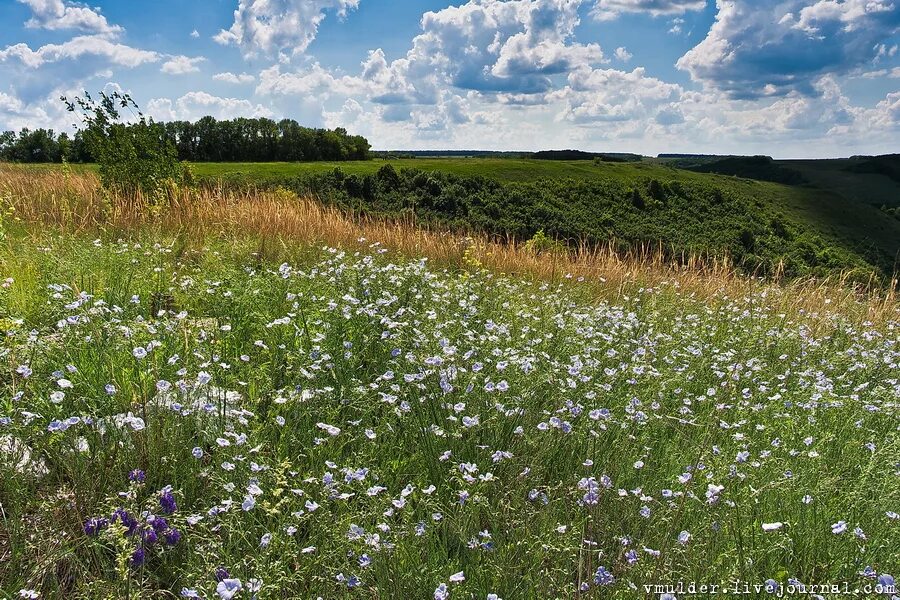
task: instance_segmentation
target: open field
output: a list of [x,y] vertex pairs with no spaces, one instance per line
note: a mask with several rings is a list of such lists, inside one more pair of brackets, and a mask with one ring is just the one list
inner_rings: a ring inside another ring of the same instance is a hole
[[102,194],[91,175],[32,174],[26,188],[8,170],[3,176],[13,213],[5,213],[0,246],[0,506],[0,594],[34,589],[47,598],[225,597],[240,586],[237,597],[412,598],[629,598],[652,596],[642,586],[683,581],[787,586],[847,582],[851,589],[872,590],[900,565],[900,441],[897,429],[900,310],[893,296],[862,296],[836,283],[795,281],[784,288],[743,277],[724,265],[677,265],[658,256],[626,259],[608,252],[566,256],[414,229],[410,224],[350,219],[347,214],[283,192],[184,191],[164,206]]

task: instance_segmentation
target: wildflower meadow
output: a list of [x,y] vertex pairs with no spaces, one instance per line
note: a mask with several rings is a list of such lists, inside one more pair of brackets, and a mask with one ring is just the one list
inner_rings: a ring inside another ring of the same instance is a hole
[[900,571],[900,325],[896,312],[871,321],[829,310],[780,312],[766,291],[699,298],[668,282],[625,290],[614,299],[598,299],[577,276],[551,282],[506,276],[480,268],[450,269],[388,253],[379,243],[363,240],[348,248],[298,245],[273,261],[248,242],[216,240],[193,246],[159,232],[107,238],[28,236],[5,242],[0,287],[0,596],[12,598],[484,598],[676,598],[651,586],[682,583],[749,586],[750,597],[839,582],[860,597],[891,597],[893,575]]

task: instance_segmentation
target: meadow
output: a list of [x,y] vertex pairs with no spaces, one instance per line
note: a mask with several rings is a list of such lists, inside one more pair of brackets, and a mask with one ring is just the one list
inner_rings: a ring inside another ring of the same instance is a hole
[[827,598],[815,585],[844,583],[860,597],[888,596],[900,563],[900,439],[898,435],[900,308],[890,288],[863,292],[837,280],[798,279],[781,286],[742,274],[726,261],[673,260],[663,253],[627,255],[595,247],[563,253],[356,215],[287,192],[212,188],[178,190],[165,204],[103,192],[91,174],[3,168],[0,263],[0,596],[53,598],[603,598],[673,597],[653,586],[688,581],[747,589],[751,598],[793,589]]

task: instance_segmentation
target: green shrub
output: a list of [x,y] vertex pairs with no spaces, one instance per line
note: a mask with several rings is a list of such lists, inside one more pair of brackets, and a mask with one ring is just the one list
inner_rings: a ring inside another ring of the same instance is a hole
[[[352,211],[381,216],[413,215],[418,223],[453,229],[461,233],[476,232],[527,243],[537,251],[565,248],[568,243],[607,244],[613,240],[620,253],[655,249],[674,259],[682,255],[731,256],[742,271],[766,275],[778,271],[783,262],[785,275],[810,275],[844,269],[880,270],[884,276],[893,272],[893,256],[843,246],[833,239],[815,236],[799,222],[755,204],[753,197],[728,190],[724,192],[712,182],[685,181],[654,185],[651,180],[545,178],[534,181],[502,182],[481,176],[426,171],[410,168],[398,170],[388,164],[379,169],[368,185],[364,176],[351,177],[340,171],[284,179],[278,183],[300,195],[311,194],[325,202]],[[653,196],[665,197],[665,204]]]
[[[178,160],[175,145],[166,138],[164,128],[139,112],[138,106],[128,94],[101,92],[97,101],[88,92],[73,99],[62,98],[69,112],[80,114],[82,121],[82,135],[91,153],[97,161],[102,184],[106,189],[124,193],[142,193],[155,198],[165,196],[182,185],[191,183],[191,172]],[[134,119],[129,125],[123,117],[123,111],[128,111]]]
[[524,245],[528,250],[537,254],[554,253],[564,253],[566,249],[565,245],[558,240],[547,236],[543,229],[539,229]]

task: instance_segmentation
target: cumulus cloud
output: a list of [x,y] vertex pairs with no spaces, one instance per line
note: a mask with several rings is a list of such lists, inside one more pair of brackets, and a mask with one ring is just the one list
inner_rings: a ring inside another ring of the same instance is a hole
[[633,56],[625,47],[618,47],[615,51],[615,58],[623,62],[629,62]]
[[235,84],[249,84],[254,83],[256,79],[253,75],[246,73],[235,74],[230,72],[224,72],[213,75],[214,80],[226,83]]
[[654,119],[664,105],[669,109],[667,120],[672,120],[673,108],[668,106],[679,99],[683,91],[681,87],[647,75],[644,68],[637,68],[629,72],[615,69],[596,69],[584,68],[571,73],[568,78],[568,86],[554,95],[566,101],[566,105],[559,118],[577,123],[590,125],[599,123]]
[[67,112],[64,105],[59,99],[60,95],[71,96],[77,94],[77,90],[70,87],[57,87],[47,95],[30,102],[14,95],[0,92],[0,131],[12,130],[17,131],[23,128],[46,128],[58,131],[67,131],[71,130],[72,121],[71,114]]
[[259,104],[255,104],[245,99],[218,97],[202,91],[197,91],[188,93],[174,101],[168,98],[154,98],[147,103],[145,112],[155,119],[168,121],[175,120],[196,120],[205,116],[212,116],[218,119],[230,119],[240,117],[273,117],[271,110]]
[[48,63],[76,60],[88,57],[98,57],[113,65],[131,68],[147,63],[158,62],[161,57],[159,53],[135,48],[112,41],[105,36],[94,35],[90,36],[79,36],[61,44],[47,44],[33,51],[27,44],[21,43],[10,46],[0,51],[0,62],[14,61],[30,68],[36,68]]
[[423,33],[416,37],[406,58],[411,70],[431,68],[443,73],[453,87],[484,92],[537,93],[549,91],[551,84],[549,76],[567,73],[577,66],[598,63],[603,60],[602,50],[598,44],[583,44],[573,41],[574,32],[579,23],[579,0],[472,0],[460,6],[427,13],[422,18]]
[[257,94],[268,96],[308,96],[314,94],[323,99],[335,94],[344,95],[350,95],[365,92],[358,78],[346,76],[338,76],[316,63],[310,67],[299,72],[282,72],[281,67],[276,65],[262,71],[259,75],[259,80],[256,90]]
[[815,92],[815,82],[825,74],[844,74],[871,61],[878,55],[880,43],[900,30],[900,9],[894,0],[717,0],[718,10],[715,23],[704,40],[678,60],[677,66],[691,75],[692,79],[726,92],[732,97],[751,98],[766,96],[782,96],[794,91],[809,95]]
[[392,122],[415,118],[417,106],[442,106],[445,101],[445,91],[455,89],[463,93],[474,92],[510,103],[538,103],[553,88],[552,77],[567,74],[579,66],[596,64],[605,61],[599,44],[580,44],[574,40],[574,32],[579,23],[578,9],[583,0],[471,0],[463,4],[424,14],[421,21],[422,32],[413,39],[410,50],[402,57],[389,62],[381,48],[370,52],[354,85],[362,87],[372,103],[388,107],[381,114]]
[[260,73],[256,93],[263,96],[339,98],[372,103],[371,111],[384,123],[407,122],[418,131],[447,131],[451,126],[476,121],[470,112],[468,95],[475,94],[484,102],[497,102],[511,106],[526,106],[544,104],[553,90],[555,78],[606,61],[599,45],[578,43],[574,37],[583,0],[471,0],[463,4],[424,14],[421,21],[421,30],[404,56],[390,61],[382,49],[370,51],[357,75],[337,74],[316,64],[292,72],[277,64]]
[[225,45],[233,44],[240,47],[245,56],[254,56],[261,53],[267,55],[283,52],[293,55],[302,54],[316,37],[319,26],[329,11],[335,12],[342,18],[350,10],[357,8],[360,0],[239,0],[238,8],[234,13],[234,22],[228,30],[221,30],[213,39],[219,43]]
[[75,29],[97,34],[116,34],[124,31],[121,27],[109,24],[104,16],[97,10],[65,0],[17,0],[30,8],[33,16],[26,23],[26,27],[53,30]]
[[654,16],[683,14],[689,11],[699,11],[705,9],[708,0],[598,0],[591,14],[599,20],[609,20],[617,18],[621,13],[644,13]]
[[207,60],[205,57],[190,57],[180,55],[171,57],[161,66],[161,72],[172,75],[180,75],[200,72],[199,64]]

